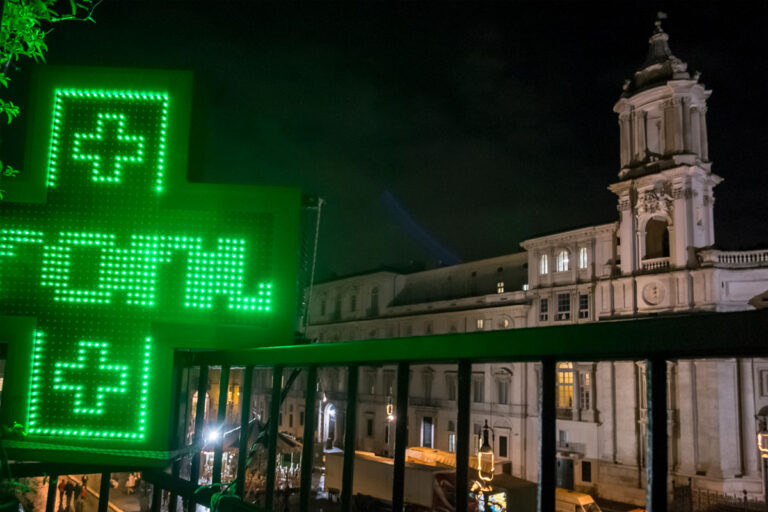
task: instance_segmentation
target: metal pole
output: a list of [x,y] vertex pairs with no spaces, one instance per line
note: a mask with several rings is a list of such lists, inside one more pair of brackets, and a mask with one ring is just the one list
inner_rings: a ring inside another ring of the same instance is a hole
[[468,360],[460,360],[458,366],[457,436],[456,449],[456,511],[464,512],[468,509],[469,475],[470,437],[470,404],[472,363]]
[[661,512],[666,511],[667,501],[667,471],[668,459],[666,385],[666,360],[654,358],[646,361],[646,379],[648,416],[647,449],[646,465],[648,494],[647,498],[648,512]]
[[111,473],[107,472],[101,474],[100,488],[99,491],[98,512],[107,512],[108,508],[109,500],[109,496]]
[[46,512],[55,512],[55,504],[57,488],[58,475],[50,475],[49,480],[49,485],[47,493],[46,508]]
[[278,424],[278,418],[281,405],[281,393],[283,369],[281,365],[273,367],[273,377],[269,417],[268,422],[268,446],[266,483],[265,508],[271,509],[273,504],[274,496],[276,464],[277,450]]
[[347,390],[345,420],[344,457],[342,478],[341,501],[341,512],[350,512],[353,492],[353,485],[355,454],[356,424],[356,413],[359,366],[352,366],[347,369],[348,373],[347,378]]
[[150,512],[160,512],[161,508],[162,494],[162,488],[154,482],[152,485],[152,500],[151,505]]
[[407,416],[408,404],[410,367],[408,363],[404,362],[399,362],[397,372],[397,388],[396,421],[393,478],[392,501],[392,508],[393,512],[402,512],[404,504],[405,454],[408,441]]
[[555,476],[556,448],[555,444],[556,432],[556,382],[555,361],[551,359],[544,359],[541,363],[539,410],[540,421],[539,426],[540,433],[539,438],[539,455],[540,459],[539,480],[539,512],[549,512],[555,509]]
[[[200,365],[197,391],[197,398],[193,438],[193,444],[195,448],[195,452],[192,457],[190,472],[190,482],[197,486],[199,482],[201,441],[203,436],[203,431],[206,401],[206,396],[208,384],[208,365]],[[191,499],[188,503],[189,512],[194,512],[195,503]]]
[[311,492],[312,478],[312,474],[314,463],[314,450],[315,428],[317,409],[316,390],[317,392],[317,368],[311,365],[307,372],[307,380],[305,392],[305,412],[304,429],[301,471],[300,504],[300,512],[309,512]]
[[221,483],[222,461],[224,437],[224,426],[226,422],[226,412],[228,400],[228,393],[230,370],[230,366],[222,366],[220,371],[219,392],[219,396],[217,414],[217,423],[215,427],[220,432],[214,447],[214,457],[212,471],[212,483],[215,484]]
[[250,414],[252,379],[254,368],[253,366],[248,366],[244,369],[243,390],[241,393],[241,403],[240,434],[238,448],[237,476],[236,485],[236,495],[242,498],[244,493],[244,489],[247,469],[246,465],[249,453],[248,441],[250,428]]

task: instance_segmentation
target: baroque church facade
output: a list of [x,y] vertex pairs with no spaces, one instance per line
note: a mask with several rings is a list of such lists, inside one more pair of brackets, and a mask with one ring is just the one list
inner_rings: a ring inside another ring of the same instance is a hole
[[[415,273],[377,272],[316,284],[311,291],[305,335],[320,343],[572,324],[636,318],[660,313],[737,311],[768,306],[768,250],[731,252],[714,249],[714,188],[723,180],[713,172],[708,155],[706,115],[709,90],[670,50],[666,34],[657,21],[646,60],[625,86],[615,107],[620,131],[620,169],[617,181],[608,187],[617,197],[618,221],[525,240],[522,252]],[[758,416],[768,410],[768,359],[700,359],[668,362],[668,426],[670,479],[716,492],[762,494],[764,474],[755,442]],[[557,367],[558,483],[608,499],[642,505],[645,501],[645,437],[647,421],[644,361],[573,362],[563,361]],[[535,363],[478,364],[473,367],[471,424],[476,435],[485,421],[494,428],[496,457],[501,470],[535,482],[538,477],[538,369]],[[410,446],[425,446],[455,452],[456,365],[424,365],[412,368],[408,414]],[[391,457],[392,443],[385,407],[394,395],[394,367],[361,369],[356,448]],[[329,401],[320,409],[319,441],[342,447],[345,403],[343,370],[327,370],[318,375]]]

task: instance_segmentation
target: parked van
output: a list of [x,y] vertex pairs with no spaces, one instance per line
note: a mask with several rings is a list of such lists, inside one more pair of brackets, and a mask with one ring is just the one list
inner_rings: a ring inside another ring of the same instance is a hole
[[576,492],[560,488],[556,488],[556,512],[601,512],[601,510],[590,495],[584,493]]

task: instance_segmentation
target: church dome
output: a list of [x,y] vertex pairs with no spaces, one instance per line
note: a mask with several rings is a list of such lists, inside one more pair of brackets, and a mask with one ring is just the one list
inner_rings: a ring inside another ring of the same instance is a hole
[[692,78],[687,71],[687,64],[672,54],[668,43],[669,35],[661,28],[661,21],[657,19],[655,31],[649,40],[649,47],[646,59],[630,80],[625,80],[622,97],[628,97],[642,90],[664,84],[670,80],[688,80]]

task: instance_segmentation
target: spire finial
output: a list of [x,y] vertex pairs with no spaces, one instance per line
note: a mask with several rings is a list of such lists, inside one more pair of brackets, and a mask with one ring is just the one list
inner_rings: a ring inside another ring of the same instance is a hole
[[654,22],[656,29],[655,28],[655,33],[662,33],[664,32],[661,25],[662,25],[662,20],[663,20],[667,19],[667,15],[665,12],[659,11],[657,13],[657,18],[655,22]]

